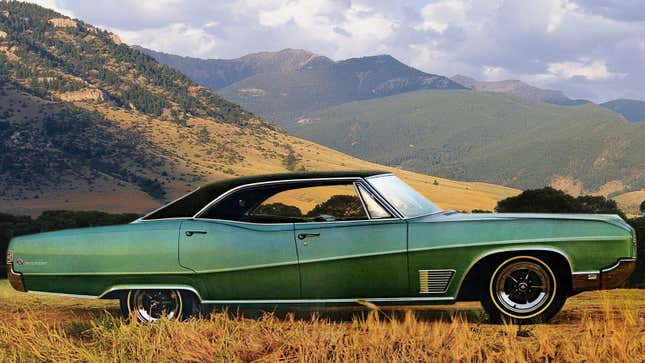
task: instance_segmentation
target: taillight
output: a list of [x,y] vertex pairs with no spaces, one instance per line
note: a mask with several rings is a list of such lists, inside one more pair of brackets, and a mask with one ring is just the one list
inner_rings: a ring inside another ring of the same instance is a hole
[[12,264],[13,260],[13,252],[11,251],[7,251],[6,256],[6,264],[8,265]]

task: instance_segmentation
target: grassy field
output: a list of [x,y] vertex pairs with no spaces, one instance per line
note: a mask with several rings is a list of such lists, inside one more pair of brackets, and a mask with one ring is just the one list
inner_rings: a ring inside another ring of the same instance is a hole
[[215,313],[204,319],[180,323],[164,321],[151,325],[125,324],[118,317],[118,305],[115,301],[85,300],[18,293],[13,291],[4,280],[0,283],[0,361],[136,361],[153,362],[176,361],[298,361],[302,362],[335,361],[480,361],[528,362],[541,361],[603,362],[610,361],[641,362],[645,361],[645,290],[620,290],[584,293],[569,300],[560,314],[549,324],[532,326],[488,325],[478,303],[462,303],[447,307],[421,307],[413,309],[385,309],[378,312],[359,309],[327,310],[317,313],[306,311],[264,313],[253,311],[242,314]]

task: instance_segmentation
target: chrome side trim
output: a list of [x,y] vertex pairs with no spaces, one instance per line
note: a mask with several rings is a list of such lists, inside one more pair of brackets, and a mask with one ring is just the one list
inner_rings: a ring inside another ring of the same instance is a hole
[[343,299],[296,299],[274,300],[203,300],[201,304],[220,304],[224,305],[249,304],[312,304],[335,303],[359,303],[359,301],[376,302],[421,302],[440,301],[448,303],[454,303],[454,297],[401,297],[399,298],[365,298]]
[[39,295],[46,295],[64,297],[76,298],[89,299],[98,299],[98,297],[93,295],[70,294],[64,293],[48,292],[42,291],[38,291],[30,290],[29,293],[31,293]]
[[100,294],[97,298],[101,299],[109,293],[121,290],[142,290],[146,289],[165,290],[184,290],[192,292],[201,300],[201,296],[196,289],[189,285],[175,285],[153,284],[135,284],[133,285],[117,285],[112,287]]
[[615,264],[607,268],[602,269],[601,272],[604,273],[609,272],[619,267],[622,263],[629,262],[636,262],[636,258],[620,258]]

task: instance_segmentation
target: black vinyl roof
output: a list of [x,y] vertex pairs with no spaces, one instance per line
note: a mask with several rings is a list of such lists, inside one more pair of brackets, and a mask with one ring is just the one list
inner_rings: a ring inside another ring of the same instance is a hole
[[274,181],[298,179],[342,178],[361,178],[390,173],[386,171],[370,170],[353,170],[351,171],[326,171],[285,173],[257,175],[226,179],[208,184],[169,204],[143,218],[145,220],[168,218],[175,218],[192,217],[206,205],[219,196],[228,191],[234,188],[248,184]]

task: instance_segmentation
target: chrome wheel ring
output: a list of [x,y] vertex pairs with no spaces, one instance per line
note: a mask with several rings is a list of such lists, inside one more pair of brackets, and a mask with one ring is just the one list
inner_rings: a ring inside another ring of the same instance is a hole
[[163,289],[159,290],[135,290],[130,292],[128,297],[130,310],[130,315],[134,314],[139,321],[146,322],[153,322],[161,318],[174,319],[179,319],[182,313],[183,305],[181,294],[178,290],[170,290]]
[[495,295],[496,300],[500,303],[502,308],[508,312],[523,316],[538,313],[547,307],[551,302],[555,292],[555,278],[550,270],[540,263],[525,259],[509,263],[499,269],[494,278],[494,290],[492,291]]

